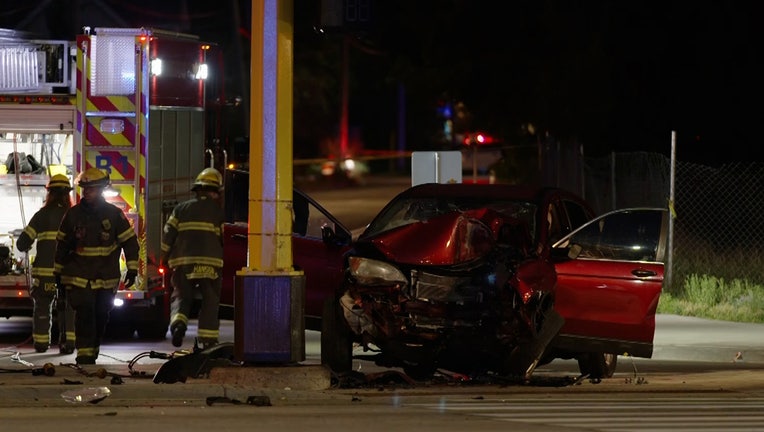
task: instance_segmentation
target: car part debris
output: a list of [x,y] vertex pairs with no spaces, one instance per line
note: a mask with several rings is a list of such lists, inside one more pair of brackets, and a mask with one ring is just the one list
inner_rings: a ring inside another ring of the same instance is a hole
[[66,391],[60,394],[65,401],[76,404],[86,403],[97,404],[112,394],[108,387],[85,387]]
[[[242,401],[224,396],[212,396],[206,398],[206,404],[209,406],[219,403],[224,403],[236,405],[241,405]],[[246,400],[246,405],[261,406],[272,406],[269,396],[249,396]]]
[[19,352],[15,352],[10,358],[12,362],[22,364],[26,366],[33,367],[34,365],[33,363],[26,361],[22,359]]
[[35,368],[31,370],[32,375],[37,376],[43,375],[48,376],[54,376],[55,374],[55,368],[53,364],[51,363],[46,363],[40,368]]
[[272,406],[270,399],[268,396],[263,395],[261,396],[250,396],[248,397],[246,402],[248,405],[261,406]]
[[198,378],[203,376],[207,376],[212,368],[217,366],[221,367],[239,365],[233,361],[233,343],[222,343],[205,350],[200,350],[196,342],[193,351],[189,353],[184,353],[172,357],[157,370],[153,378],[153,383],[165,383],[170,384],[178,382],[185,382],[189,378]]

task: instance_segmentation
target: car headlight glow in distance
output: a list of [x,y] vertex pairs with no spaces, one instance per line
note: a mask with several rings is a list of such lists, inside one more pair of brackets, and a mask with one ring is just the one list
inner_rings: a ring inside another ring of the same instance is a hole
[[399,269],[392,265],[381,261],[357,257],[349,257],[349,267],[350,273],[360,284],[367,285],[373,285],[396,284],[406,285],[407,281],[404,275]]

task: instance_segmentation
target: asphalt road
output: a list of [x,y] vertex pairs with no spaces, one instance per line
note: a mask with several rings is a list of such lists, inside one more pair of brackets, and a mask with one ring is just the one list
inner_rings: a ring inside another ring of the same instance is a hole
[[[509,385],[502,383],[462,382],[441,377],[440,382],[409,384],[393,371],[378,368],[367,362],[355,362],[353,367],[369,380],[358,387],[305,390],[303,384],[310,371],[315,371],[320,353],[317,332],[306,332],[306,361],[293,365],[252,365],[242,368],[276,378],[272,381],[223,383],[207,377],[188,379],[185,383],[153,384],[150,377],[166,360],[143,358],[128,369],[128,362],[148,352],[173,353],[170,341],[106,340],[97,364],[78,370],[68,366],[74,357],[35,353],[29,341],[10,346],[9,341],[28,335],[32,323],[28,319],[14,318],[0,324],[0,414],[2,429],[17,432],[47,430],[72,431],[81,429],[118,431],[157,430],[207,431],[211,430],[328,431],[361,429],[367,431],[542,431],[579,430],[594,431],[764,431],[764,362],[748,362],[748,350],[737,361],[670,360],[660,354],[671,342],[684,349],[672,351],[674,355],[691,356],[698,346],[715,346],[719,355],[742,346],[758,347],[762,327],[667,316],[658,316],[657,359],[620,358],[615,377],[598,382],[576,381],[577,365],[570,361],[555,361],[538,369],[530,383]],[[95,388],[107,388],[110,395],[95,404],[66,402],[64,393],[86,393]],[[54,376],[32,375],[24,360],[39,368],[47,362],[55,365]],[[733,344],[702,336],[709,333],[735,334]],[[233,322],[223,321],[223,341],[233,337]]]
[[399,176],[391,176],[387,177],[368,177],[362,185],[352,186],[328,182],[301,183],[297,185],[345,225],[345,227],[352,231],[365,227],[371,220],[391,199],[411,185],[411,178]]

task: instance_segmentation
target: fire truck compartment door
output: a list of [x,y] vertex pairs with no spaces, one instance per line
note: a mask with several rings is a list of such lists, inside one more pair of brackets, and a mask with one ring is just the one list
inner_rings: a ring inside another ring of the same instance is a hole
[[18,133],[53,133],[58,132],[69,133],[73,132],[75,123],[75,110],[73,106],[46,106],[39,104],[31,104],[27,105],[17,104],[12,105],[0,105],[0,131],[8,131]]

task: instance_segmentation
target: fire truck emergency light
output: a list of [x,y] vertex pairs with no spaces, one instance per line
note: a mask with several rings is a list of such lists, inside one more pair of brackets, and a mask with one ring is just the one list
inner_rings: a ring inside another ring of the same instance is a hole
[[158,58],[150,60],[150,74],[154,76],[160,76],[162,73],[162,60]]
[[206,64],[202,63],[197,66],[196,69],[195,75],[195,79],[200,80],[206,80],[208,76],[208,69]]

